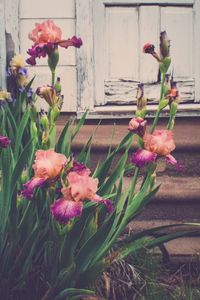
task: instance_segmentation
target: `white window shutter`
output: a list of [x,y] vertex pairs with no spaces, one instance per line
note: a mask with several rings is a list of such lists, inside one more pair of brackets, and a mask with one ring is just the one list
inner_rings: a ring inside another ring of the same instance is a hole
[[195,96],[194,95],[194,86],[195,82],[194,77],[194,50],[193,13],[193,7],[162,7],[161,10],[161,30],[166,30],[171,40],[171,48],[170,50],[172,59],[171,70],[174,76],[174,80],[177,81],[181,96],[181,101],[193,101]]
[[[154,43],[159,53],[159,35],[161,31],[166,30],[171,41],[172,68],[174,79],[178,82],[178,86],[180,90],[182,102],[194,102],[195,96],[195,83],[194,60],[194,31],[195,23],[194,15],[196,9],[192,0],[177,1],[173,0],[164,2],[162,1],[129,1],[105,0],[103,1],[95,0],[93,8],[94,14],[94,48],[95,84],[95,105],[114,104],[128,104],[135,103],[135,97],[137,84],[141,82],[145,83],[145,92],[148,98],[154,102],[158,102],[159,88],[158,78],[159,68],[158,63],[149,55],[142,53],[142,47],[146,42]],[[197,5],[198,0],[194,4]]]

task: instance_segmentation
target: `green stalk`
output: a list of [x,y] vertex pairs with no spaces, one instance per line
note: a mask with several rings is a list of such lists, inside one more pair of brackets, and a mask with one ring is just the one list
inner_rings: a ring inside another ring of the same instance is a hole
[[132,199],[133,194],[134,195],[136,183],[137,183],[139,172],[139,168],[137,167],[136,166],[133,179],[130,192],[129,197],[129,199]]
[[174,126],[174,122],[175,116],[170,115],[169,120],[167,127],[168,130],[172,130]]
[[52,70],[51,73],[52,74],[51,81],[51,85],[54,86],[55,82],[55,70]]
[[[157,111],[152,125],[151,132],[152,133],[153,133],[155,129],[159,119],[160,114],[162,110],[162,109],[159,108],[159,105]],[[162,78],[161,87],[160,93],[159,104],[160,102],[163,97],[164,90],[164,86],[166,75],[166,73],[160,73],[162,74]]]

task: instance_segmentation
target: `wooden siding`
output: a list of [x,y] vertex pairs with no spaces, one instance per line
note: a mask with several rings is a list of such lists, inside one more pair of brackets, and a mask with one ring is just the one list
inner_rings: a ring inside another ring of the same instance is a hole
[[[104,82],[104,92],[100,91],[96,87],[95,92],[96,100],[94,105],[115,104],[128,104],[135,103],[136,87],[139,82],[145,82],[145,93],[151,102],[157,102],[158,92],[160,87],[158,82],[159,68],[158,63],[149,55],[142,54],[142,46],[147,42],[153,42],[155,45],[158,52],[159,50],[159,35],[160,31],[166,30],[171,40],[171,50],[172,64],[169,72],[173,73],[175,82],[177,81],[181,96],[181,102],[195,102],[194,45],[194,9],[191,0],[187,2],[188,6],[179,6],[186,3],[175,1],[169,3],[168,6],[163,6],[163,2],[160,1],[160,5],[144,5],[136,6],[134,1],[123,1],[123,3],[115,1],[103,1],[98,19],[94,18],[94,40],[96,41],[94,53],[95,57],[95,74],[98,78],[97,82],[102,86],[102,82]],[[97,15],[97,9],[101,4],[94,1],[94,10]],[[102,59],[106,62],[101,72],[98,70],[102,69]],[[98,36],[103,36],[102,40],[98,43]],[[133,4],[128,6],[122,5],[130,2]],[[145,1],[137,1],[143,5]],[[97,24],[101,19],[101,25]]]

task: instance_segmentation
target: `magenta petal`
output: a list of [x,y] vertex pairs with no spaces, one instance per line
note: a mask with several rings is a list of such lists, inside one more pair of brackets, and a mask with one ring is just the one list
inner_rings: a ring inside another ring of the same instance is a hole
[[114,211],[114,207],[112,201],[109,199],[105,199],[104,201],[103,199],[103,204],[104,204],[108,213],[112,213]]
[[11,141],[8,137],[4,136],[0,136],[0,147],[5,148],[6,148],[10,145]]
[[29,57],[27,60],[26,58],[26,63],[32,65],[32,66],[36,65],[36,60],[34,56]]
[[21,195],[25,198],[30,199],[32,199],[34,190],[36,189],[34,188],[41,187],[43,185],[46,180],[47,179],[42,178],[34,177],[33,178],[28,181],[28,182],[23,185],[26,189],[22,191]]
[[82,202],[78,202],[66,200],[62,198],[60,198],[51,205],[51,212],[53,216],[58,222],[62,223],[66,223],[71,219],[76,217],[80,217],[82,213],[83,208],[83,204]]
[[91,200],[95,202],[104,204],[108,213],[112,213],[114,209],[114,207],[112,201],[109,199],[104,199],[100,196],[96,194],[94,198]]
[[57,43],[58,45],[67,49],[69,46],[73,46],[77,48],[80,48],[82,46],[82,42],[81,38],[76,38],[78,37],[74,36],[73,37],[67,40],[62,40]]
[[172,165],[175,166],[177,171],[179,172],[183,172],[184,170],[184,165],[180,162],[179,162],[170,154],[166,156],[165,159],[167,163]]
[[177,160],[170,154],[168,155],[166,155],[165,160],[166,158],[166,162],[172,165],[176,165],[177,164]]
[[144,149],[141,149],[139,150],[135,153],[132,155],[131,160],[130,158],[131,163],[135,164],[138,167],[142,167],[147,164],[151,162],[154,162],[156,160],[157,154]]

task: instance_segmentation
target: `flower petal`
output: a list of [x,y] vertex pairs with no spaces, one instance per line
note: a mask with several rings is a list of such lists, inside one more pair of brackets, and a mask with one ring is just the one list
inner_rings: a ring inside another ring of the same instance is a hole
[[10,145],[11,141],[8,137],[4,136],[0,136],[0,147],[5,148],[6,148]]
[[176,169],[178,172],[182,172],[184,171],[184,167],[183,163],[177,161],[173,156],[169,154],[169,155],[166,156],[165,159],[167,163],[172,165],[176,167]]
[[100,196],[97,194],[96,194],[92,200],[93,201],[95,202],[104,204],[108,213],[112,213],[113,212],[114,208],[112,201],[109,199],[104,199]]
[[60,174],[67,160],[65,156],[63,154],[57,153],[53,150],[49,149],[50,150],[38,150],[37,149],[35,157],[36,156],[33,168],[35,172],[35,177],[45,178],[51,180],[53,180],[57,178]]
[[159,154],[157,155],[165,156],[169,154],[175,149],[175,145],[172,131],[168,130],[156,130],[152,133],[154,134],[145,134],[143,138],[144,146],[145,149],[152,152]]
[[177,164],[177,160],[170,154],[168,155],[166,155],[165,160],[166,158],[166,162],[172,165],[176,165]]
[[103,204],[104,204],[108,213],[112,213],[114,211],[114,207],[112,201],[109,199],[105,199],[104,201],[103,199]]
[[89,199],[87,200],[92,200],[94,197],[97,191],[98,187],[98,179],[96,178],[89,177],[88,171],[87,173],[86,171],[81,174],[81,175],[76,172],[70,172],[67,177],[67,180],[69,184],[68,188],[69,188],[72,198],[76,201],[84,200]]
[[51,212],[53,216],[58,222],[62,223],[66,223],[71,219],[76,217],[80,217],[82,213],[83,208],[83,204],[84,203],[80,202],[69,201],[62,198],[60,198],[51,205]]
[[130,158],[131,163],[135,164],[138,167],[142,167],[147,164],[151,162],[154,162],[156,160],[157,154],[144,149],[141,149],[139,150],[135,153],[132,155],[131,160]]
[[40,187],[44,184],[46,180],[45,178],[34,177],[32,178],[28,181],[28,182],[23,185],[26,189],[22,191],[21,195],[25,198],[30,199],[32,199],[34,190],[36,189],[34,188]]
[[58,45],[67,49],[69,46],[73,46],[77,48],[80,48],[82,45],[82,39],[80,38],[75,37],[77,36],[73,36],[73,37],[66,40],[62,40],[56,43],[58,44]]

